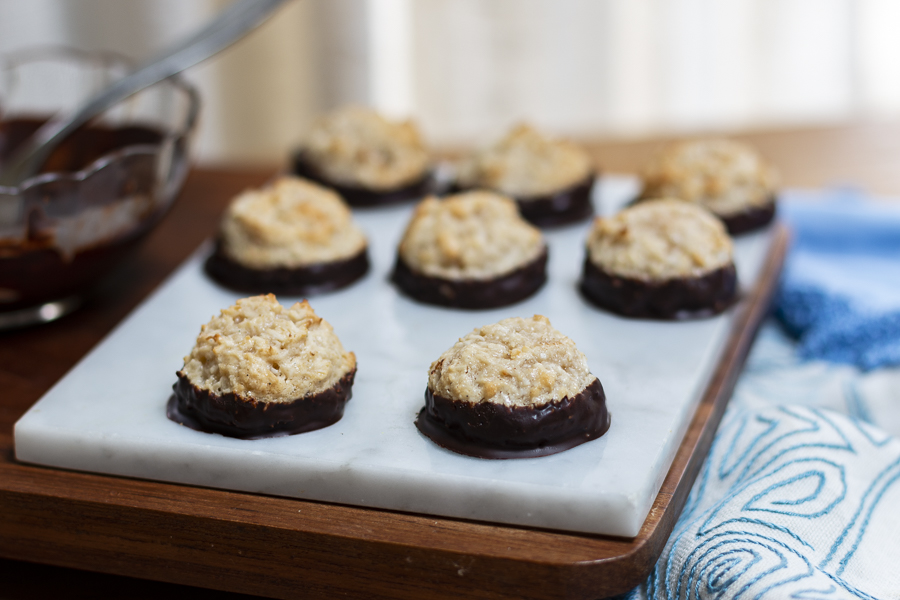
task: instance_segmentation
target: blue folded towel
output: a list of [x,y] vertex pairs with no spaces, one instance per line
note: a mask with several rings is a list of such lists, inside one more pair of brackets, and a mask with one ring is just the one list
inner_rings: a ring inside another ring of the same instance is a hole
[[900,364],[900,204],[878,204],[864,201],[860,194],[850,190],[839,189],[824,193],[787,192],[781,197],[780,214],[794,231],[794,240],[786,264],[780,293],[776,302],[776,314],[785,326],[799,341],[798,353],[801,357],[855,365],[865,370],[883,366]]

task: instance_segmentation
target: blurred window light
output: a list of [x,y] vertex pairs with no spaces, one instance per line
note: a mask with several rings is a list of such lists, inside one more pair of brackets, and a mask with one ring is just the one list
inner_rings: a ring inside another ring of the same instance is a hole
[[[900,115],[900,0],[297,0],[248,40],[187,75],[200,85],[205,105],[198,145],[204,160],[281,161],[318,113],[346,103],[366,103],[393,117],[415,116],[432,144],[451,145],[481,143],[499,134],[514,121],[527,120],[554,133],[582,137],[626,137],[840,123],[873,115],[882,118]],[[0,0],[0,53],[36,43],[66,43],[113,50],[139,59],[204,21],[231,0],[149,0],[127,4],[117,0],[79,0],[77,10],[71,0]]]

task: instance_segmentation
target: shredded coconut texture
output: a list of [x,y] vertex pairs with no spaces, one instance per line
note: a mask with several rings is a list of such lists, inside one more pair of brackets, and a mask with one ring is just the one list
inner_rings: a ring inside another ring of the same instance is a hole
[[264,402],[289,402],[325,391],[333,386],[357,365],[355,355],[345,350],[329,323],[317,316],[305,300],[285,309],[273,294],[241,299],[202,326],[194,347],[185,359],[182,371],[194,386],[220,395],[230,393]]
[[301,148],[305,156],[326,178],[337,183],[379,191],[390,191],[413,183],[424,177],[429,166],[429,158],[417,128],[412,121],[395,122],[389,121],[370,109],[351,106],[336,111],[317,120]]
[[751,208],[765,206],[771,201],[777,184],[777,174],[750,146],[730,140],[717,139],[685,142],[672,145],[662,150],[646,165],[642,174],[645,186],[641,197],[648,198],[673,197],[700,204],[719,215],[730,216]]
[[586,358],[577,348],[573,341],[553,328],[546,316],[536,315],[530,319],[514,317],[474,330],[441,355],[430,367],[428,386],[432,392],[448,399],[472,403],[491,402],[509,406],[534,407],[572,397],[586,389],[596,378],[589,370]]
[[556,140],[545,137],[527,124],[520,124],[514,128],[503,138],[491,146],[477,153],[460,165],[458,175],[459,183],[464,187],[486,187],[523,200],[533,197],[546,196],[570,187],[586,179],[593,171],[591,159],[581,148],[565,140]]
[[352,220],[352,213],[338,195],[332,191],[300,178],[284,177],[265,188],[245,191],[234,200],[225,213],[221,227],[220,236],[225,254],[237,262],[252,268],[298,267],[349,259],[366,249],[366,239],[362,231]]
[[597,217],[587,240],[588,253],[592,263],[607,272],[636,279],[653,280],[701,276],[732,263],[732,242],[720,220],[700,206],[669,198],[641,202],[608,218]]
[[475,191],[443,198],[428,197],[417,206],[399,247],[399,255],[409,268],[423,275],[448,279],[489,279],[505,275],[535,260],[546,247],[541,232],[522,218],[514,201],[508,198],[491,192]]

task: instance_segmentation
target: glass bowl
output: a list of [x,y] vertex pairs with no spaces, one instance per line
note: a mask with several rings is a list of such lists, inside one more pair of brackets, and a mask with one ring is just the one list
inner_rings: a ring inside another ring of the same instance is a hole
[[[173,77],[146,89],[116,105],[67,138],[49,158],[39,174],[14,187],[0,187],[0,330],[52,320],[77,308],[105,275],[124,259],[167,212],[181,188],[188,171],[188,144],[199,114],[198,92],[181,78]],[[129,71],[128,62],[119,57],[52,47],[0,56],[0,169],[19,143],[59,110],[71,110]]]

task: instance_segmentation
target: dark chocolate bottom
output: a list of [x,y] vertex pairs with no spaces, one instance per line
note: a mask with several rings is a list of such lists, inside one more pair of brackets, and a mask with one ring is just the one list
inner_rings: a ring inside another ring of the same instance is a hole
[[215,250],[205,263],[205,271],[212,279],[225,286],[236,291],[252,293],[270,293],[294,296],[310,296],[346,287],[362,277],[368,272],[369,262],[366,249],[349,259],[292,268],[283,267],[267,269],[257,269],[245,266],[233,260],[223,252],[221,243],[217,243]]
[[442,447],[458,453],[479,458],[496,459],[531,458],[555,454],[600,437],[608,430],[610,423],[604,392],[599,380],[597,379],[577,395],[538,407],[511,407],[490,402],[472,403],[451,400],[434,394],[426,388],[425,397],[426,404],[419,414],[415,423],[420,432]]
[[614,275],[599,268],[586,257],[580,288],[583,295],[595,305],[627,317],[675,320],[707,317],[722,312],[732,304],[736,298],[737,282],[736,272],[733,263],[697,278],[674,278],[655,282]]
[[467,309],[486,309],[509,305],[533,295],[546,282],[546,267],[548,253],[546,249],[534,260],[507,275],[493,279],[470,279],[452,280],[422,275],[413,271],[398,255],[392,275],[392,280],[406,295],[421,302],[443,306]]
[[338,183],[330,180],[326,177],[308,160],[302,152],[297,152],[293,158],[293,173],[337,191],[349,205],[357,207],[368,207],[394,204],[421,199],[434,191],[434,179],[431,173],[427,173],[420,179],[409,184],[392,190],[380,191]]
[[[714,213],[724,224],[729,234],[733,236],[756,230],[761,228],[768,224],[773,220],[776,213],[776,198],[773,196],[765,205],[758,207],[750,207],[740,212],[730,215],[725,216]],[[656,198],[655,196],[647,197],[639,196],[627,205],[632,206],[638,203],[648,200]]]
[[759,229],[770,223],[773,220],[776,213],[776,202],[773,197],[766,205],[759,207],[752,207],[738,213],[726,216],[719,216],[725,225],[730,235],[737,235]]
[[174,392],[167,403],[167,417],[173,421],[199,431],[243,439],[256,439],[292,435],[324,428],[338,421],[342,417],[345,405],[352,397],[352,386],[356,372],[355,368],[343,377],[332,387],[320,393],[288,402],[262,402],[230,393],[221,395],[195,387],[181,371],[177,372],[178,380],[173,386]]
[[[591,196],[596,174],[593,173],[582,181],[570,187],[552,194],[530,197],[514,197],[522,217],[533,224],[542,227],[551,227],[560,226],[585,220],[593,214],[593,206],[591,202]],[[454,184],[449,188],[449,193],[461,193],[479,188],[475,187],[466,187]]]
[[593,207],[591,201],[591,195],[596,175],[592,173],[584,180],[568,188],[549,195],[526,198],[519,197],[515,198],[521,214],[528,221],[540,227],[555,227],[585,220],[593,214]]

